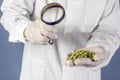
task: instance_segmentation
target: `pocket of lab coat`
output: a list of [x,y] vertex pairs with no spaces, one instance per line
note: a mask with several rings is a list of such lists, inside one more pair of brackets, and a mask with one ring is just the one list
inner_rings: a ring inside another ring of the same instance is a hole
[[45,69],[44,61],[41,61],[41,59],[33,58],[31,58],[31,67],[32,75],[30,75],[34,77],[32,77],[33,79],[34,80],[43,80],[44,73]]

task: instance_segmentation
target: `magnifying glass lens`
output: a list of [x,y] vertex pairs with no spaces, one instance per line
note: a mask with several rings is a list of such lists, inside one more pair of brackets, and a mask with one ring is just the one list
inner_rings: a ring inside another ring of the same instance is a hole
[[63,15],[63,10],[61,8],[55,7],[53,8],[48,9],[44,12],[43,16],[43,20],[46,22],[50,23],[58,21],[60,18],[61,20],[61,18]]

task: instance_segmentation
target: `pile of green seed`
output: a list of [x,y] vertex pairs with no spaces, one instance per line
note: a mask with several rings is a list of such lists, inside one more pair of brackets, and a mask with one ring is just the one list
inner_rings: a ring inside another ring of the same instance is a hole
[[76,50],[72,52],[69,58],[74,60],[80,58],[89,58],[93,61],[95,61],[95,57],[94,59],[95,53],[85,50]]

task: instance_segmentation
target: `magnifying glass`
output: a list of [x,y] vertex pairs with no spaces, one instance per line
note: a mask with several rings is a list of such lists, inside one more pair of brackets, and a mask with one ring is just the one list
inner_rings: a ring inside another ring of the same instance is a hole
[[[64,19],[65,15],[65,10],[62,6],[61,4],[57,3],[51,3],[49,4],[48,4],[42,8],[41,13],[41,20],[46,24],[51,25],[55,25],[59,23]],[[52,45],[54,41],[55,40],[48,38],[50,37],[46,37],[49,39],[49,44]],[[42,34],[43,36],[45,35],[43,34]],[[59,15],[58,13],[59,11]],[[57,15],[57,16],[56,17],[56,15]]]

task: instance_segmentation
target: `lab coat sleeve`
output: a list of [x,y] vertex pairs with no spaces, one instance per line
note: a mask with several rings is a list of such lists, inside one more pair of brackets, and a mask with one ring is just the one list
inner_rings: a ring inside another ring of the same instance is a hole
[[31,22],[30,17],[31,13],[32,15],[33,8],[34,4],[33,6],[35,0],[4,0],[1,7],[1,10],[3,14],[1,18],[1,22],[4,27],[9,33],[9,41],[12,42],[25,42],[25,39],[23,35],[23,32],[26,26]]
[[97,46],[101,46],[102,47],[106,50],[109,55],[110,53],[110,55],[109,59],[104,62],[101,66],[102,67],[106,66],[110,61],[110,60],[115,52],[119,47],[120,43],[120,11],[119,0],[108,0],[108,2],[102,17],[100,21],[99,22],[98,26],[97,27],[92,33],[90,40],[88,40],[87,47]]

